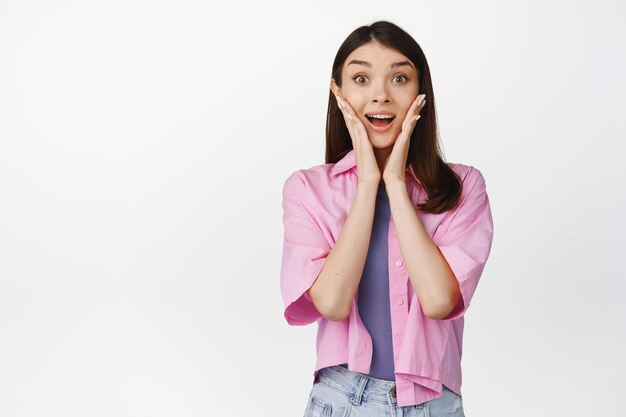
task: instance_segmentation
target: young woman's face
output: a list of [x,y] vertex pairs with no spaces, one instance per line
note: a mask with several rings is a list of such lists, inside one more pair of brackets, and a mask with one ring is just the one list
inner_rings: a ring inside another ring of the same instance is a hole
[[[342,70],[342,87],[338,88],[335,82],[331,79],[331,89],[335,94],[339,93],[352,107],[366,128],[370,140],[374,148],[386,148],[393,145],[402,129],[402,124],[409,108],[419,93],[419,88],[416,69],[408,58],[396,50],[384,47],[373,41],[356,49],[347,57]],[[378,111],[384,111],[395,116],[387,126],[384,121],[372,121],[365,116]],[[373,123],[380,125],[378,129]]]

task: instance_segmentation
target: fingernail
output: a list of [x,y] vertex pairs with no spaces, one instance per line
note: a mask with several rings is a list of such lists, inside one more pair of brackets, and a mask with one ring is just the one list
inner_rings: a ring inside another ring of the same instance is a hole
[[350,114],[346,114],[346,115],[351,121],[353,119],[351,115]]

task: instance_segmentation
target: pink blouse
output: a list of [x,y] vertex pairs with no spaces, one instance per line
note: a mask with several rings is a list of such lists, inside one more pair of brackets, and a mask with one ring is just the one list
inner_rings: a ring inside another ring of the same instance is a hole
[[[463,189],[460,203],[453,209],[440,214],[424,213],[416,209],[419,219],[447,261],[459,282],[462,297],[451,313],[441,320],[432,319],[424,315],[405,268],[397,239],[392,216],[389,224],[388,241],[389,283],[397,400],[399,406],[415,405],[440,397],[442,393],[442,383],[461,396],[461,364],[464,318],[491,250],[493,234],[493,223],[485,181],[480,171],[472,166],[454,163],[447,163],[463,179]],[[280,282],[285,307],[284,316],[289,325],[306,325],[317,321],[317,359],[313,375],[313,381],[322,367],[346,363],[351,371],[369,374],[372,354],[372,340],[359,315],[356,292],[349,315],[344,321],[329,321],[321,315],[306,292],[316,279],[345,222],[357,190],[358,180],[354,149],[335,164],[324,164],[296,171],[287,178],[283,188],[283,213],[284,235]],[[425,202],[428,197],[408,166],[406,176],[407,191],[414,205]]]

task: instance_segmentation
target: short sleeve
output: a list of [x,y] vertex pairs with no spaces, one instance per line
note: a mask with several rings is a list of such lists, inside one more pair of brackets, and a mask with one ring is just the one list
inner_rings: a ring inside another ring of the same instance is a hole
[[312,285],[323,267],[327,256],[332,248],[314,219],[314,216],[307,204],[306,193],[306,185],[302,176],[296,171],[286,179],[283,189],[283,219],[284,233],[280,280],[281,284],[281,292],[285,307],[284,316],[289,325],[306,325],[316,321],[322,316],[306,292]]
[[468,309],[490,252],[493,238],[493,223],[489,200],[483,175],[478,169],[471,167],[463,183],[463,190],[461,200],[446,228],[439,238],[433,240],[439,248],[459,282],[460,291],[462,296],[452,311],[440,320],[452,320],[462,317]]

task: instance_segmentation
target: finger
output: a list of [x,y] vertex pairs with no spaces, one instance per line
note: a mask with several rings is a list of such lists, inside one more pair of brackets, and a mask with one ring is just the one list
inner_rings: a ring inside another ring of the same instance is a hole
[[410,132],[409,135],[411,133],[417,122],[421,117],[419,114],[414,116],[409,120],[408,124],[409,123]]
[[424,107],[426,103],[426,99],[425,94],[423,94],[421,99],[419,103],[419,106],[420,110]]
[[358,140],[355,144],[355,138],[357,135],[355,130],[355,126],[354,119],[347,113],[344,102],[336,95],[338,106],[342,112],[342,113],[346,119],[344,119],[347,128],[352,142],[353,148],[357,153],[359,148],[358,144]]
[[347,113],[347,114],[351,116],[351,119],[357,119],[356,113],[354,111],[351,106],[347,101],[348,100],[343,99],[343,97],[340,97],[340,99],[344,108],[344,109]]
[[423,106],[423,105],[425,101],[425,94],[421,94],[423,95],[419,95],[416,99],[416,101],[414,109],[415,111],[419,112]]
[[371,147],[365,127],[354,111],[351,106],[346,100],[339,96],[337,97],[339,103],[340,101],[343,114],[351,121],[347,125],[349,130],[353,146],[357,154],[356,158],[360,159],[359,154],[360,156],[362,144],[368,148]]
[[364,139],[369,142],[368,135],[367,137],[367,132],[364,125],[359,121],[359,122],[355,124],[358,126],[356,126],[359,133],[362,138],[366,138]]
[[422,95],[418,95],[412,104],[411,109],[414,110],[418,107],[419,107],[422,101]]
[[354,128],[357,133],[358,138],[357,139],[360,143],[368,148],[371,147],[366,129],[364,125],[359,118],[358,119],[355,114],[354,124]]
[[365,127],[361,121],[356,115],[350,104],[344,99],[342,97],[338,97],[338,100],[341,102],[342,108],[346,113],[346,117],[350,118],[353,123],[352,124],[354,129],[359,136],[354,138],[358,140],[363,138],[367,138],[367,133]]
[[338,106],[342,112],[342,114],[346,117],[351,120],[353,120],[352,116],[349,114],[347,110],[343,101],[337,96],[336,95]]
[[416,112],[419,113],[418,107],[421,102],[420,97],[422,96],[418,96],[411,105],[406,114],[403,123],[403,129],[410,123],[412,122],[413,116],[414,118]]
[[417,122],[421,117],[421,115],[417,114],[419,115],[414,115],[410,117],[408,115],[403,125],[401,133],[400,137],[401,136],[408,139],[412,133]]

